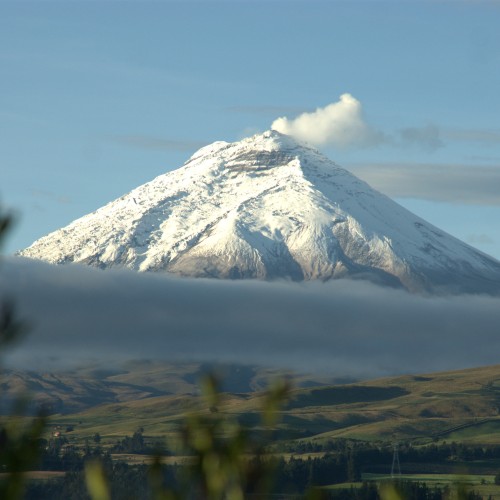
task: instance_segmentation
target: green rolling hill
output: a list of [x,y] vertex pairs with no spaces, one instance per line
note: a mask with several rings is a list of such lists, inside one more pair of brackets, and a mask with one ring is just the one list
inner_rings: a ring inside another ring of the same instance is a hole
[[[301,439],[319,443],[338,438],[367,441],[418,440],[423,442],[442,440],[476,443],[500,443],[500,365],[456,371],[419,375],[410,375],[347,383],[330,378],[301,375],[289,376],[293,385],[288,400],[281,409],[277,435],[279,439]],[[5,413],[17,394],[29,393],[34,405],[46,405],[51,411],[51,424],[72,429],[72,437],[83,438],[98,433],[111,439],[129,434],[139,427],[152,436],[173,435],[187,412],[209,410],[200,395],[199,378],[210,368],[196,363],[168,364],[157,362],[133,362],[106,372],[98,368],[55,373],[39,373],[24,371],[5,371],[0,381],[2,389],[2,407]],[[227,366],[217,368],[224,373],[224,399],[219,411],[254,428],[259,429],[259,414],[263,400],[263,390],[268,381],[278,376],[278,372],[245,366]]]

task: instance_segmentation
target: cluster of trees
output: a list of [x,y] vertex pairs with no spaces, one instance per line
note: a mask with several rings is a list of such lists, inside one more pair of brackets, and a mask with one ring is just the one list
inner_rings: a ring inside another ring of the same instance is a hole
[[47,440],[48,439],[40,439],[38,443],[39,449],[39,462],[33,465],[32,469],[51,471],[69,471],[82,470],[85,458],[89,455],[85,454],[83,455],[73,446],[69,445],[68,440],[64,437]]
[[274,488],[275,493],[303,493],[312,487],[323,486],[342,483],[359,481],[361,477],[351,454],[327,454],[323,456],[305,459],[292,457],[287,461],[282,458],[269,463],[274,472]]
[[[352,455],[352,460],[361,472],[366,472],[370,467],[391,466],[394,451],[392,443],[371,444],[343,439],[339,439],[318,443],[303,441],[290,442],[272,446],[272,450],[281,452],[303,454],[323,452],[343,456]],[[483,446],[452,442],[443,442],[424,445],[414,445],[410,443],[401,443],[398,448],[399,459],[402,464],[406,463],[421,464],[427,463],[432,464],[438,463],[445,464],[452,464],[458,462],[470,462],[478,460],[493,460],[500,459],[500,445]]]
[[461,487],[456,491],[452,492],[449,486],[441,487],[430,487],[425,483],[402,480],[396,480],[378,485],[373,482],[365,482],[358,488],[347,488],[335,490],[328,492],[326,498],[329,500],[380,500],[395,499],[418,500],[448,500],[455,497],[459,500],[482,500],[482,496],[473,490],[469,491]]
[[[151,499],[150,468],[145,465],[131,466],[124,462],[112,460],[110,454],[103,452],[101,448],[96,448],[84,459],[80,468],[66,473],[64,477],[41,481],[27,481],[23,499],[28,500],[39,500],[43,499],[58,500],[89,500],[89,491],[84,466],[88,461],[98,459],[106,478],[107,486],[109,493],[109,498],[118,500],[137,499]],[[172,470],[164,470],[166,481],[168,474],[172,474]]]
[[111,453],[127,453],[134,454],[157,455],[157,454],[164,455],[170,454],[166,447],[165,442],[161,440],[156,440],[152,442],[150,440],[146,440],[143,434],[143,428],[139,428],[131,437],[127,435],[124,439],[117,441],[115,445],[111,449]]

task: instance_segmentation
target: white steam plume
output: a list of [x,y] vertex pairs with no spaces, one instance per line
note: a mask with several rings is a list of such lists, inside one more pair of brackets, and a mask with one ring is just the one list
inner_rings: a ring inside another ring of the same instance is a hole
[[339,102],[332,103],[323,108],[318,108],[313,112],[309,113],[305,112],[293,120],[286,117],[280,117],[273,122],[271,128],[277,131],[291,136],[300,141],[316,145],[332,145],[340,148],[363,147],[380,143],[383,139],[381,134],[365,123],[362,114],[362,107],[360,102],[350,94],[346,93],[340,96]]

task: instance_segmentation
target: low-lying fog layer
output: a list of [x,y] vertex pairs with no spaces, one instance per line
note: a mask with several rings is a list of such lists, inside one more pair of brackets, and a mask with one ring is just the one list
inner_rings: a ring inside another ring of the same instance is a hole
[[3,359],[11,365],[54,369],[89,359],[108,362],[126,359],[150,358],[174,361],[195,360],[258,364],[361,377],[414,372],[426,372],[499,363],[500,348],[500,298],[487,296],[424,297],[359,281],[340,280],[323,283],[316,282],[300,283],[188,279],[156,274],[140,274],[124,270],[101,271],[75,265],[57,267],[39,262],[16,258],[3,259],[0,269],[0,298],[11,297],[16,304],[19,317],[31,323],[30,333]]

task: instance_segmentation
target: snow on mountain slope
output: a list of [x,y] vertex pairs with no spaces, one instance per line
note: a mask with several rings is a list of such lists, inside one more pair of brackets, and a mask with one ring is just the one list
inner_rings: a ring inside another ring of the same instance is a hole
[[500,292],[500,263],[431,225],[372,188],[316,151],[300,145],[290,138],[274,130],[235,143],[217,142],[199,150],[179,169],[160,176],[101,208],[40,239],[18,254],[55,263],[79,262],[103,268],[122,266],[141,271],[165,271],[183,275],[200,277],[311,280],[344,277],[364,278],[414,291]]

